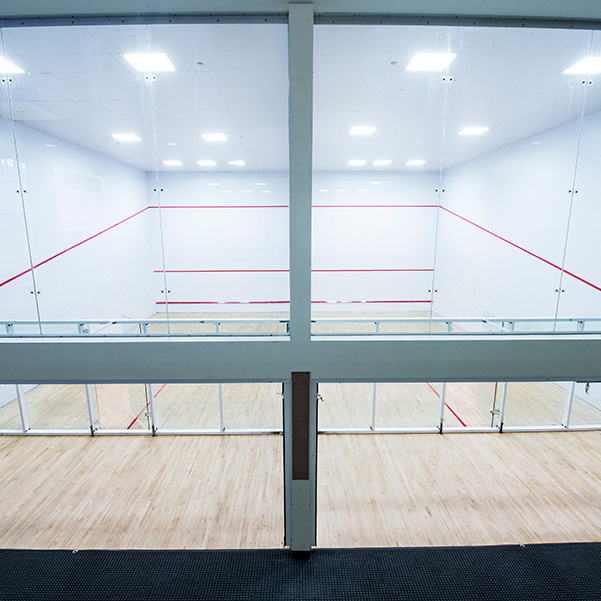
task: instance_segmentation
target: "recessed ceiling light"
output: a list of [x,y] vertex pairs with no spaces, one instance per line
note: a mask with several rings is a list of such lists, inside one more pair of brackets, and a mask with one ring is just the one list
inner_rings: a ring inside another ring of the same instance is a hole
[[176,143],[170,142],[168,142],[167,145],[170,146],[176,146]]
[[601,72],[601,57],[588,57],[580,61],[563,71],[563,73],[570,74],[597,74]]
[[377,127],[369,126],[353,126],[349,131],[349,135],[372,135],[375,131]]
[[348,162],[348,166],[362,166],[366,164],[366,161],[364,160],[349,160]]
[[406,163],[407,166],[420,166],[424,164],[425,164],[426,161],[421,159],[410,159],[412,160],[408,160]]
[[216,162],[212,160],[198,160],[197,163],[201,166],[215,166],[216,164]]
[[164,165],[169,166],[182,166],[183,164],[181,161],[177,160],[164,160],[163,163]]
[[243,166],[245,165],[245,161],[243,160],[235,160],[231,161],[228,161],[228,164],[232,166]]
[[533,144],[531,145],[539,145],[543,143],[540,141],[535,141],[531,143]]
[[212,182],[208,183],[209,186],[220,186],[220,183]]
[[265,193],[271,193],[271,191],[269,190],[263,190],[260,192]]
[[372,185],[376,185],[381,184],[381,181],[373,181],[369,183]]
[[21,73],[25,73],[25,71],[19,67],[5,59],[0,56],[0,73],[13,74]]
[[124,58],[138,71],[147,73],[152,72],[162,72],[175,71],[175,68],[165,53],[147,53],[145,54],[124,54]]
[[458,135],[480,135],[490,130],[489,129],[488,127],[480,127],[470,126],[464,128],[458,132]]
[[320,189],[319,192],[322,193],[328,192],[330,190],[324,189]]
[[363,192],[367,192],[367,190],[365,189],[359,189],[356,191],[360,193]]
[[203,139],[203,140],[212,142],[217,141],[227,141],[227,138],[225,134],[221,133],[205,133],[200,135]]
[[112,134],[112,137],[117,140],[123,142],[138,142],[142,140],[135,134],[131,133],[118,133],[116,134]]
[[253,185],[262,186],[267,185],[263,182],[255,182],[255,184]]
[[232,193],[232,190],[223,190],[223,193]]
[[252,193],[252,191],[250,190],[242,190],[243,193]]
[[447,67],[452,62],[457,55],[453,53],[433,53],[417,52],[411,60],[406,70],[411,71],[441,71]]
[[48,147],[52,148],[56,146],[55,144],[45,144],[46,147]]
[[392,161],[390,160],[374,160],[373,163],[374,166],[385,166],[390,165]]

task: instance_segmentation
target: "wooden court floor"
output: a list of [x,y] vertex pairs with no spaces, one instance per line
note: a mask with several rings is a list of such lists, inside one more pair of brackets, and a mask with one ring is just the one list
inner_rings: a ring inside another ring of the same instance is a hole
[[[252,436],[79,437],[0,437],[0,548],[125,549],[277,548],[283,546],[282,437],[278,435]],[[553,433],[475,434],[320,435],[318,463],[318,545],[322,547],[407,546],[510,544],[601,540],[601,432],[561,432]]]

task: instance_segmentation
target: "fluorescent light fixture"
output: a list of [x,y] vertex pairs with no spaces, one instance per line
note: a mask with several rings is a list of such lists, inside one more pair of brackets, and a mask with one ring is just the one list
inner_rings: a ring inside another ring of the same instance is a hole
[[533,144],[531,145],[539,145],[543,143],[540,141],[535,141],[531,143]]
[[0,56],[0,73],[13,74],[21,73],[25,73],[25,71],[19,67],[5,59]]
[[353,126],[349,131],[349,135],[372,135],[375,131],[377,127],[369,126]]
[[261,193],[271,193],[271,191],[269,190],[262,190]]
[[458,132],[458,135],[480,135],[490,130],[489,129],[488,127],[469,126],[464,128]]
[[421,159],[410,159],[412,160],[408,160],[406,163],[407,166],[419,166],[424,165],[426,161]]
[[167,145],[170,146],[176,146],[176,143],[170,142],[168,142]]
[[220,186],[220,183],[212,182],[208,183],[209,186]]
[[346,189],[339,189],[338,192],[344,193],[349,191]]
[[145,54],[124,54],[124,57],[137,71],[146,73],[153,72],[164,72],[175,71],[175,68],[165,53],[147,53]]
[[372,185],[376,185],[381,184],[381,181],[373,181],[369,183]]
[[373,163],[374,166],[386,166],[390,165],[392,161],[390,160],[374,160]]
[[255,182],[255,184],[253,185],[262,186],[267,185],[263,182]]
[[242,193],[252,193],[252,191],[250,190],[242,190]]
[[223,190],[223,193],[232,193],[232,190]]
[[198,160],[197,163],[201,166],[215,166],[216,164],[216,162],[212,160]]
[[567,69],[563,71],[563,73],[570,74],[597,74],[601,72],[601,57],[588,57],[576,63]]
[[163,163],[164,165],[169,166],[182,166],[183,164],[181,161],[177,160],[164,160]]
[[220,141],[227,141],[227,138],[225,134],[221,133],[204,133],[200,135],[203,139],[203,140],[211,142]]
[[243,166],[245,165],[245,161],[243,160],[235,160],[231,161],[228,161],[228,165],[235,166]]
[[329,191],[330,190],[324,189],[320,189],[319,192],[321,193],[325,193]]
[[54,148],[57,145],[53,144],[45,144],[46,147]]
[[349,160],[348,162],[348,166],[362,166],[366,164],[366,161],[364,160]]
[[453,61],[456,56],[454,53],[435,53],[417,52],[412,58],[406,70],[409,71],[442,71]]
[[135,134],[131,133],[118,133],[116,134],[112,134],[112,137],[117,140],[123,142],[138,142],[142,140]]
[[365,189],[359,189],[356,191],[360,193],[364,192],[367,192],[367,190]]

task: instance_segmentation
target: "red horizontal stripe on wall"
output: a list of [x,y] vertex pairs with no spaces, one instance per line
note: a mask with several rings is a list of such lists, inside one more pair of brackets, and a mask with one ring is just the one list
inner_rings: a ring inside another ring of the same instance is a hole
[[[290,301],[280,300],[272,301],[169,301],[168,303],[165,301],[157,301],[156,305],[163,305],[167,304],[172,305],[201,304],[199,305],[226,304],[289,304]],[[349,300],[339,301],[313,300],[311,304],[357,304],[390,303],[431,303],[431,300]]]
[[[34,265],[33,269],[35,269],[79,246],[93,239],[144,212],[151,207],[145,207],[145,208],[130,216],[93,235],[54,255],[35,265]],[[5,281],[0,283],[0,287],[32,271],[31,268]]]
[[228,209],[246,209],[269,208],[288,208],[288,205],[161,205],[160,207],[156,205],[148,207],[154,209]]
[[585,284],[601,292],[601,287],[598,286],[566,270],[562,270],[562,267],[557,265],[530,251],[514,243],[462,216],[442,206],[440,207],[447,212],[472,225],[483,231],[537,259],[554,268],[561,271],[567,275],[572,277]]
[[316,204],[311,206],[314,208],[438,208],[438,205],[427,205],[407,204],[399,205],[385,204],[379,205],[365,204],[361,205],[357,204],[349,204],[345,205],[333,204]]
[[[239,269],[226,269],[222,270],[165,270],[165,273],[289,273],[289,269],[251,269],[247,270]],[[432,272],[433,269],[385,269],[317,269],[311,270],[312,273],[339,272],[423,272]],[[154,273],[163,273],[163,270],[155,270]]]

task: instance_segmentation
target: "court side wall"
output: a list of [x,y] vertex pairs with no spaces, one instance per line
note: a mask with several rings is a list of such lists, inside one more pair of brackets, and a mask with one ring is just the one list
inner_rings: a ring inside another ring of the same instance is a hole
[[601,169],[601,113],[595,113],[584,118],[581,127],[579,121],[571,122],[445,171],[436,268],[436,288],[435,311],[448,316],[480,317],[486,315],[522,317],[554,317],[556,311],[560,317],[601,317],[601,254],[598,241],[598,225],[601,221],[601,205],[598,200]]
[[5,260],[0,263],[0,312],[4,319],[37,319],[33,282],[20,189],[24,190],[23,196],[41,320],[145,317],[154,311],[151,300],[152,278],[145,172],[20,124],[15,125],[21,182],[17,170],[11,123],[5,119],[0,119],[0,197],[2,201],[0,249]]
[[[162,234],[165,252],[165,277],[159,246],[153,243],[155,280],[154,296],[158,311],[165,310],[165,288],[171,311],[288,311],[289,291],[288,224],[288,177],[286,173],[263,173],[243,174],[216,172],[204,174],[160,174],[158,188],[154,174],[147,176],[153,225],[152,240],[159,240]],[[432,275],[438,175],[433,173],[360,173],[321,172],[314,174],[313,207],[313,311],[332,310],[384,310],[401,311],[428,310]]]

